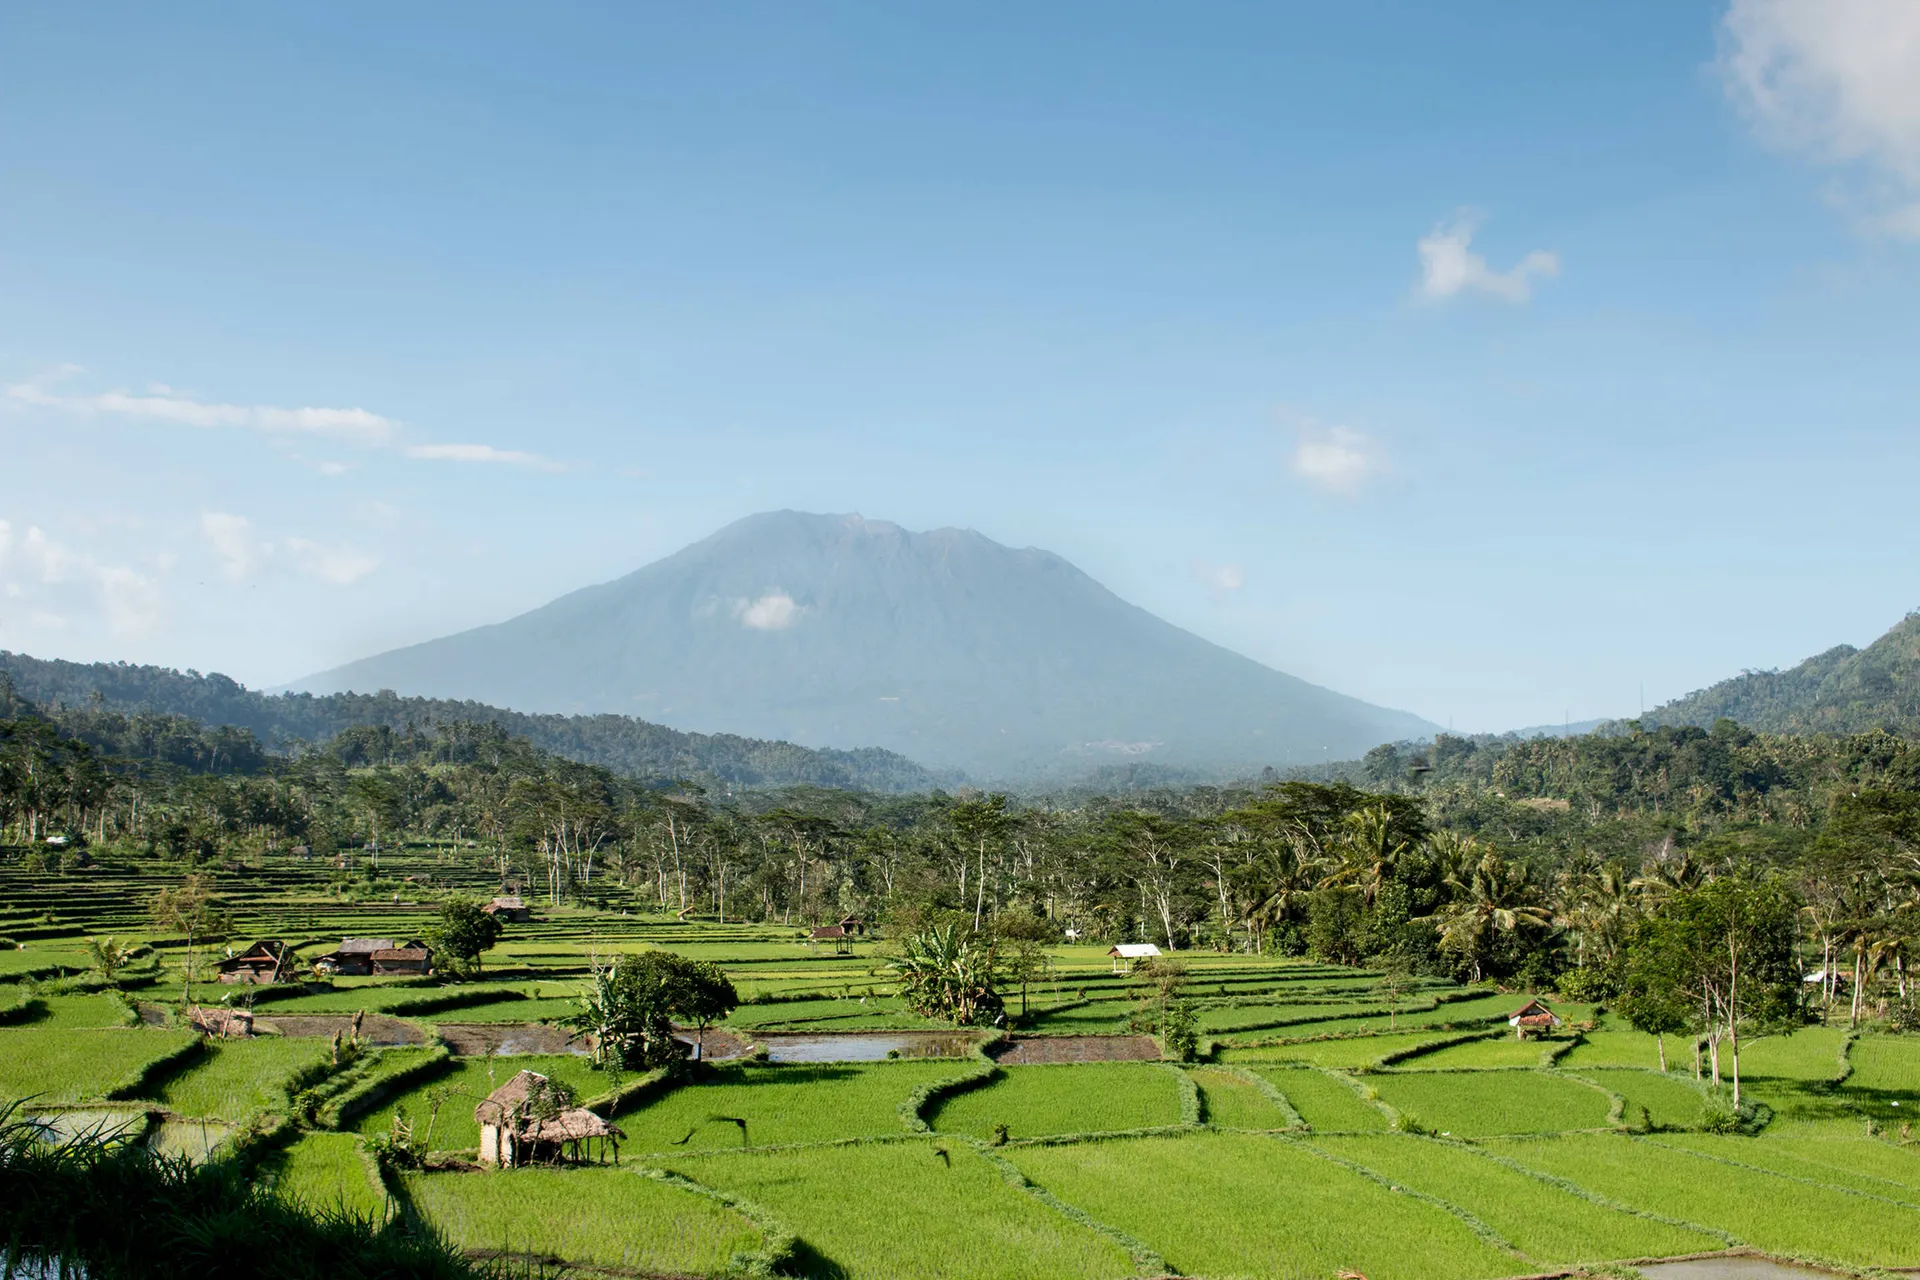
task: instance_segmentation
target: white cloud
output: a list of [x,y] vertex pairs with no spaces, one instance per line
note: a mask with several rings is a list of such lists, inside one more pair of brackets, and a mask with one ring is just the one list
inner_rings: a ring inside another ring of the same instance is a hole
[[1719,64],[1728,92],[1768,141],[1823,163],[1846,167],[1859,187],[1848,198],[1873,212],[1867,219],[1872,227],[1893,234],[1920,239],[1920,6],[1909,0],[1733,0],[1723,19]]
[[380,562],[377,556],[346,545],[326,545],[302,538],[288,538],[286,544],[298,567],[308,575],[331,584],[341,586],[350,585],[376,570]]
[[1311,427],[1304,431],[1296,446],[1292,466],[1296,474],[1322,488],[1335,493],[1351,496],[1382,469],[1383,460],[1377,445],[1364,434],[1343,426],[1329,428]]
[[0,594],[11,600],[35,601],[28,618],[38,626],[66,626],[66,617],[47,606],[46,596],[73,605],[90,593],[111,628],[119,635],[137,635],[151,631],[164,618],[165,602],[158,581],[129,566],[106,564],[91,555],[63,545],[36,525],[17,535],[11,522],[0,518]]
[[1443,300],[1465,292],[1476,292],[1520,305],[1531,297],[1533,278],[1557,276],[1560,264],[1556,253],[1540,250],[1529,253],[1511,269],[1501,273],[1490,268],[1484,257],[1470,249],[1480,219],[1470,214],[1462,214],[1450,223],[1440,225],[1417,243],[1422,269],[1421,296],[1431,300]]
[[734,604],[734,614],[746,628],[758,630],[784,630],[796,623],[805,609],[783,590],[774,590],[752,600],[737,600]]
[[232,583],[241,583],[255,575],[272,555],[272,545],[256,539],[250,521],[239,515],[203,510],[200,515],[201,534],[219,565],[222,576]]
[[366,445],[386,444],[397,426],[392,420],[359,408],[285,407],[266,405],[242,405],[207,402],[172,393],[168,388],[159,393],[138,394],[116,391],[90,395],[61,395],[48,385],[78,371],[76,366],[66,365],[44,377],[5,386],[5,397],[15,403],[85,416],[107,415],[204,428],[243,428],[274,434],[311,434],[335,437]]
[[402,450],[404,456],[414,459],[480,463],[495,463],[529,467],[552,471],[560,470],[560,465],[539,454],[524,451],[499,449],[485,444],[459,443],[409,445]]
[[1245,585],[1245,575],[1241,565],[1216,565],[1195,559],[1190,566],[1194,574],[1202,583],[1217,591],[1237,591]]

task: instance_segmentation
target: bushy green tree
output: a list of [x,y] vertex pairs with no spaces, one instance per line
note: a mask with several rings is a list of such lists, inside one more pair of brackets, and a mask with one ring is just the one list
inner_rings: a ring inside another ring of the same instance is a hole
[[462,974],[478,974],[482,968],[482,954],[496,945],[503,931],[501,922],[471,898],[455,896],[447,899],[442,905],[439,922],[425,931],[425,939],[434,950],[441,967]]

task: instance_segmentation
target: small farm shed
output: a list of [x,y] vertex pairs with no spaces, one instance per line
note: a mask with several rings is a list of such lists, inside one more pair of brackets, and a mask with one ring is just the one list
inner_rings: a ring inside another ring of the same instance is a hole
[[847,936],[864,936],[867,931],[867,925],[861,917],[850,913],[837,923]]
[[1132,944],[1122,943],[1114,946],[1108,953],[1113,962],[1113,973],[1129,972],[1140,960],[1156,958],[1162,954],[1157,945],[1150,943],[1140,943]]
[[810,942],[833,942],[835,953],[845,953],[847,946],[847,929],[840,925],[814,927],[810,932]]
[[223,983],[259,984],[290,980],[294,977],[292,951],[286,944],[278,940],[260,940],[244,951],[221,961],[218,966],[218,980]]
[[373,973],[373,956],[376,952],[395,949],[396,943],[390,938],[344,938],[337,949],[315,960],[315,968],[324,972],[345,975],[367,975]]
[[481,909],[485,912],[504,922],[515,923],[525,923],[531,921],[531,909],[519,895],[505,895],[495,897]]
[[1509,1025],[1515,1028],[1518,1039],[1525,1040],[1530,1033],[1545,1035],[1562,1025],[1562,1019],[1543,1002],[1535,998],[1508,1016]]
[[432,969],[432,951],[421,942],[413,941],[403,946],[375,951],[371,956],[372,972],[377,975],[391,975],[395,974],[422,975],[430,973]]
[[597,1147],[596,1155],[603,1160],[609,1151],[618,1164],[618,1143],[626,1134],[592,1111],[575,1107],[544,1116],[538,1114],[540,1099],[549,1082],[547,1076],[524,1069],[493,1092],[476,1107],[474,1115],[480,1130],[479,1162],[504,1168],[539,1162],[558,1162],[562,1157],[580,1162],[587,1151]]

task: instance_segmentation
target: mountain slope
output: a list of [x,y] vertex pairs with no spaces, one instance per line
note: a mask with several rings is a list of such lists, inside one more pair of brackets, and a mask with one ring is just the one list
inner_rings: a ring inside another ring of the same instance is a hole
[[1724,716],[1759,731],[1792,733],[1822,731],[1856,733],[1882,728],[1907,736],[1920,737],[1920,611],[1907,616],[1863,651],[1843,644],[1783,671],[1750,671],[1657,708],[1642,718],[1645,724],[1707,727]]
[[705,778],[747,787],[809,785],[878,791],[921,791],[955,781],[889,752],[869,748],[850,752],[809,750],[793,743],[680,732],[626,716],[527,715],[473,702],[403,698],[393,694],[271,695],[247,689],[225,676],[119,663],[79,664],[0,651],[0,673],[20,697],[42,706],[90,707],[129,714],[148,711],[185,717],[209,726],[229,725],[247,729],[272,748],[296,739],[317,744],[355,725],[384,725],[395,730],[438,722],[491,722],[555,755],[630,775]]
[[617,581],[582,589],[508,621],[373,657],[296,683],[312,691],[385,688],[545,711],[622,712],[708,730],[777,737],[816,746],[875,745],[987,779],[1079,771],[1116,760],[1136,759],[1213,769],[1338,759],[1388,740],[1429,735],[1434,726],[1300,681],[1202,640],[1124,602],[1055,554],[1003,547],[975,532],[945,529],[921,534],[858,517],[780,512],[751,517]]

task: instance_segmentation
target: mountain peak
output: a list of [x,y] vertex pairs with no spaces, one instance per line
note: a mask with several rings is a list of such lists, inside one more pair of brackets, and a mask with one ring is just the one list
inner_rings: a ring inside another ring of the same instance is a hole
[[1190,768],[1237,770],[1357,755],[1380,742],[1432,733],[1433,725],[1304,683],[1191,635],[1125,602],[1063,559],[1038,549],[1012,550],[971,529],[912,530],[863,516],[781,510],[748,516],[666,558],[502,623],[377,656],[298,683],[312,692],[390,688],[413,694],[480,700],[524,711],[619,712],[690,729],[785,739],[811,746],[877,746],[986,779],[1090,768],[1117,755]]

